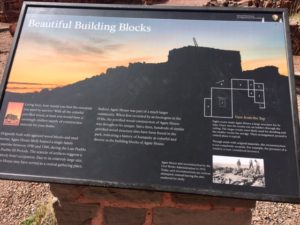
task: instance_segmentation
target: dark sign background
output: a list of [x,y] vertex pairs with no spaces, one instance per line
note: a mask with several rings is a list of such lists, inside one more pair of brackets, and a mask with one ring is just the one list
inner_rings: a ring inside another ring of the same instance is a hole
[[295,108],[295,97],[292,72],[290,63],[284,14],[280,9],[275,11],[186,9],[175,9],[103,7],[75,5],[49,5],[29,4],[24,7],[10,62],[5,74],[8,81],[3,99],[0,118],[1,128],[0,172],[3,178],[128,187],[261,199],[299,202],[299,179],[297,141],[298,124]]

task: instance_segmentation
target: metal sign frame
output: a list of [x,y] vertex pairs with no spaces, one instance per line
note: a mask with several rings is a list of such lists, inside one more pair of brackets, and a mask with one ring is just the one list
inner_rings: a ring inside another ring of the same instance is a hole
[[[298,184],[300,189],[299,179],[299,166],[300,162],[299,155],[299,124],[297,110],[297,100],[296,96],[294,74],[292,61],[290,37],[287,10],[283,9],[258,9],[240,8],[236,9],[230,8],[206,8],[184,7],[170,7],[114,5],[84,4],[48,3],[25,2],[22,8],[7,65],[4,72],[3,80],[0,87],[1,97],[1,107],[4,111],[2,104],[10,74],[13,66],[14,60],[27,13],[29,8],[41,8],[48,9],[62,10],[73,9],[77,11],[91,9],[100,11],[108,16],[130,15],[134,18],[157,18],[165,19],[177,13],[182,20],[185,16],[190,19],[194,16],[195,20],[199,19],[199,15],[203,13],[209,13],[213,19],[214,14],[223,13],[236,15],[237,13],[244,14],[250,14],[254,15],[267,13],[281,14],[284,23],[286,44],[286,48],[288,68],[288,77],[291,113],[293,124],[293,139],[295,146],[293,146],[296,165]],[[95,185],[109,187],[115,187],[141,189],[152,190],[190,193],[239,198],[279,201],[300,203],[300,190],[298,196],[291,196],[284,194],[270,194],[266,192],[261,192],[255,193],[224,189],[214,189],[210,187],[206,188],[185,187],[181,187],[163,184],[163,185],[126,182],[115,180],[115,181],[75,178],[30,174],[10,173],[0,171],[0,177],[5,179],[22,180],[45,182],[54,182],[70,184]],[[0,132],[3,130],[0,127]]]

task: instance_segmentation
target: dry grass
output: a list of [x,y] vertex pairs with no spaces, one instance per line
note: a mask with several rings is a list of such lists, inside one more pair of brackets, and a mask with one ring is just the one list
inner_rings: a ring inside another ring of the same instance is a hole
[[290,24],[299,24],[300,26],[300,13],[296,13],[298,14],[291,15],[289,18]]
[[39,205],[33,215],[30,216],[19,225],[57,225],[57,221],[55,215],[54,209],[53,208],[53,204],[58,200],[55,198],[51,198],[46,203]]

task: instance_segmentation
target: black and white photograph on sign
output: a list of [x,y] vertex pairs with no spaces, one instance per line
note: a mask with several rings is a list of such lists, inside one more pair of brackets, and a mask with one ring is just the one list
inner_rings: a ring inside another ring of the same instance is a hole
[[233,185],[237,185],[259,187],[265,187],[265,181],[264,160],[262,159],[254,158],[234,157],[215,155],[213,157],[213,183]]

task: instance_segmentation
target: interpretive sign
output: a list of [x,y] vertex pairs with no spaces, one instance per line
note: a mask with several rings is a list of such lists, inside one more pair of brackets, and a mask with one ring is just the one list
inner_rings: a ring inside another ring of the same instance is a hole
[[299,202],[299,191],[298,124],[286,12],[281,10],[169,8],[67,4],[42,4],[26,3],[23,8],[9,62],[5,72],[6,81],[2,83],[3,94],[0,118],[0,177],[14,179],[148,189],[269,200]]

